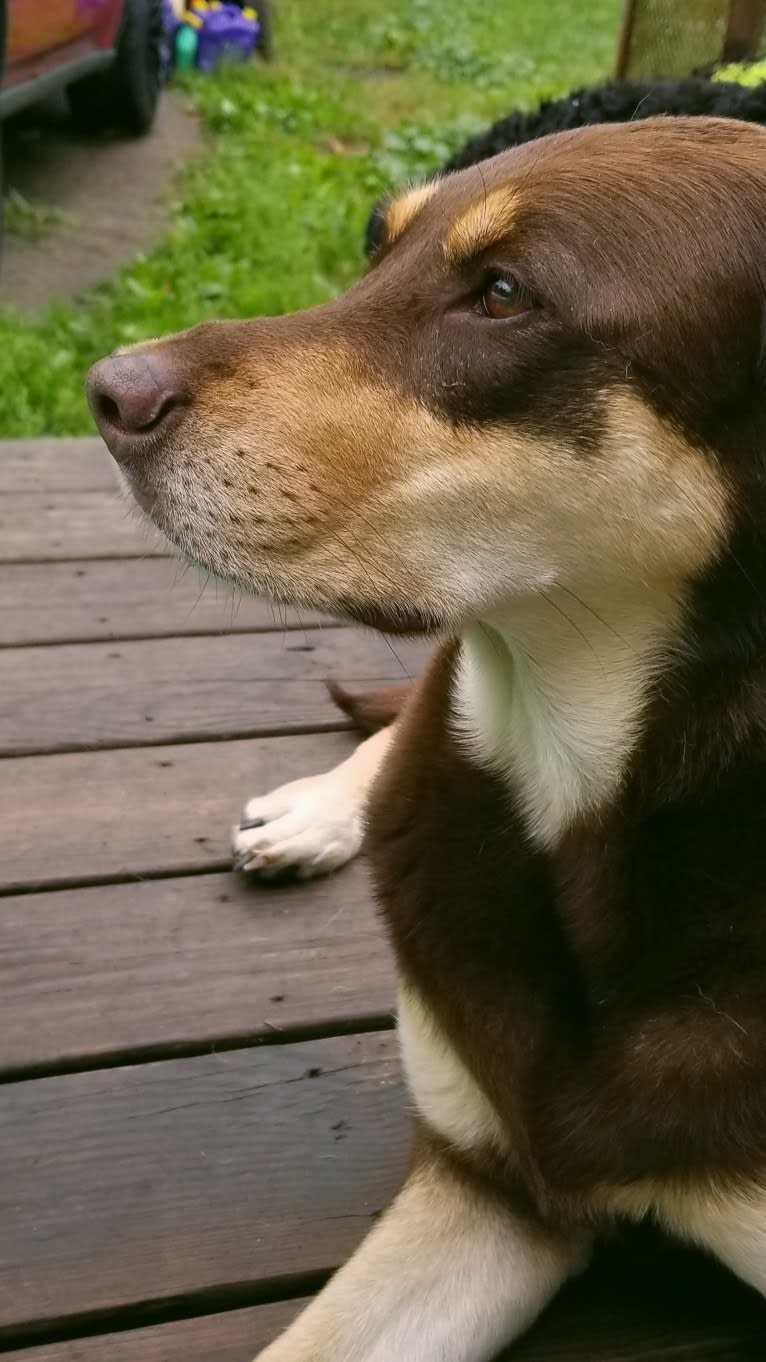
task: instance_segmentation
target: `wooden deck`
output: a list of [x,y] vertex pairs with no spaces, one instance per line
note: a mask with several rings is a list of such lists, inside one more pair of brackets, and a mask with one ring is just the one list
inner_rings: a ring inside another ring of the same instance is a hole
[[[353,1247],[396,1188],[406,1156],[408,1122],[391,1028],[394,975],[360,865],[312,887],[257,891],[229,873],[227,832],[246,796],[338,760],[351,741],[324,693],[324,676],[359,682],[397,679],[419,663],[419,650],[318,621],[276,621],[268,605],[232,601],[185,574],[128,512],[116,491],[110,462],[97,440],[0,445],[0,751],[4,768],[0,804],[0,1350],[30,1362],[248,1362]],[[612,1244],[509,1357],[516,1362],[761,1362],[766,1358],[766,1306],[712,1264],[641,1234]]]

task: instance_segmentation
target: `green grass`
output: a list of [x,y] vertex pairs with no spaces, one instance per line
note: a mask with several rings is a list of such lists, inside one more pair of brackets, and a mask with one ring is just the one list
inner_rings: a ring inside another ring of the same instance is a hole
[[0,436],[86,433],[92,428],[82,395],[82,375],[94,359],[117,345],[188,326],[204,318],[276,313],[312,305],[335,294],[361,270],[363,229],[371,204],[382,192],[432,171],[470,133],[514,107],[533,106],[542,98],[605,76],[611,69],[622,4],[617,0],[415,0],[280,0],[276,63],[223,70],[211,77],[185,77],[183,88],[202,116],[208,134],[207,154],[191,166],[174,192],[171,231],[152,254],[138,259],[112,281],[70,305],[56,304],[32,320],[0,310]]

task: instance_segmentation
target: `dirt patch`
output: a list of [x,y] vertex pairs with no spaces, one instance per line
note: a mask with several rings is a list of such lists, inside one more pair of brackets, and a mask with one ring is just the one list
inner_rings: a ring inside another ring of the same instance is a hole
[[143,139],[91,141],[77,137],[60,108],[47,109],[33,120],[10,126],[6,140],[5,188],[17,192],[30,207],[28,230],[21,220],[18,233],[7,233],[4,241],[0,297],[27,312],[38,311],[54,298],[70,299],[110,277],[138,253],[152,248],[165,230],[169,217],[166,199],[175,174],[203,145],[199,124],[180,95],[166,91],[153,132]]

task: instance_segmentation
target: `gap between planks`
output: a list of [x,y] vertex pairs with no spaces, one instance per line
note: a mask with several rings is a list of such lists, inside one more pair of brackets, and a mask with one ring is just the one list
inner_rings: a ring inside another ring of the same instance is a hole
[[150,877],[160,879],[230,868],[230,830],[247,799],[296,778],[332,768],[353,750],[348,734],[311,734],[306,736],[263,739],[6,759],[0,784],[0,885],[15,892],[93,883],[121,883]]
[[335,627],[294,632],[229,633],[200,637],[151,638],[146,641],[108,641],[4,650],[1,656],[0,754],[26,756],[68,751],[153,747],[159,744],[340,730],[349,725],[326,690],[327,677],[339,678],[353,691],[401,683],[421,668],[425,652],[423,644],[404,640],[395,651],[386,639],[354,629]]
[[397,988],[392,953],[372,897],[366,865],[361,860],[338,874],[307,883],[262,888],[233,873],[128,882],[116,886],[5,897],[0,914],[0,959],[3,963],[3,987],[0,991],[0,1069],[12,1080],[153,1060],[389,1028]]
[[[306,1299],[292,1297],[252,1307],[232,1302],[225,1311],[205,1309],[205,1302],[195,1302],[179,1318],[143,1326],[132,1310],[105,1335],[101,1332],[81,1334],[62,1341],[51,1338],[47,1344],[12,1353],[17,1362],[106,1362],[192,1362],[250,1362],[253,1356],[282,1332],[299,1310],[308,1303]],[[322,1283],[322,1277],[307,1282],[306,1290],[316,1290]]]
[[[240,741],[249,741],[328,734],[358,732],[350,720],[339,719],[291,725],[287,723],[273,727],[236,728],[213,733],[191,731],[176,735],[161,734],[155,740],[138,738],[128,742],[120,741],[62,743],[53,747],[41,746],[0,748],[0,760],[53,757],[101,752],[118,753],[123,751],[157,749],[166,747],[212,745]],[[376,689],[376,682],[371,682],[370,689]],[[391,684],[384,680],[381,684]]]
[[398,1187],[406,1167],[410,1127],[394,1039],[388,1034],[353,1035],[254,1051],[241,1051],[12,1084],[0,1090],[0,1144],[5,1175],[0,1186],[0,1338],[5,1347],[57,1327],[80,1331],[87,1322],[103,1326],[136,1305],[172,1309],[202,1300],[208,1308],[222,1292],[246,1290],[250,1302],[296,1293],[309,1278],[329,1271],[351,1250]]
[[89,559],[32,565],[6,564],[0,576],[0,645],[7,647],[77,644],[107,641],[214,635],[229,632],[288,632],[343,623],[323,615],[285,608],[240,591],[178,560],[149,557],[133,561],[127,571],[123,560],[95,560]]
[[190,1059],[238,1051],[393,1031],[396,1027],[396,1015],[392,1012],[332,1018],[312,1024],[278,1027],[269,1030],[194,1041],[138,1046],[122,1051],[79,1056],[50,1063],[42,1063],[0,1070],[0,1087],[16,1083],[180,1059]]
[[[295,621],[283,624],[245,625],[228,624],[215,627],[183,630],[168,629],[161,634],[121,632],[107,635],[108,641],[115,644],[123,642],[140,643],[161,639],[170,641],[180,639],[218,638],[233,635],[279,635],[305,632],[309,625]],[[31,648],[59,648],[65,646],[82,646],[103,641],[104,636],[84,635],[80,637],[57,637],[8,642],[0,641],[0,652],[9,652]],[[312,623],[311,628],[354,628],[353,624],[329,620],[326,624],[317,626]]]

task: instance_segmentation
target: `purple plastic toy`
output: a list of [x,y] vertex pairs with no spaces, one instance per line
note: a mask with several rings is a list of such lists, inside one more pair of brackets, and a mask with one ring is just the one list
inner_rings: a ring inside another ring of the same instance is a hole
[[200,70],[211,71],[222,59],[245,60],[252,54],[257,42],[259,27],[255,12],[231,3],[214,3],[204,8],[195,6],[194,11],[203,20],[199,32],[199,43],[196,64]]
[[176,36],[180,22],[175,13],[171,0],[162,0],[162,23],[163,27],[162,48],[162,72],[163,78],[167,78],[173,65]]

